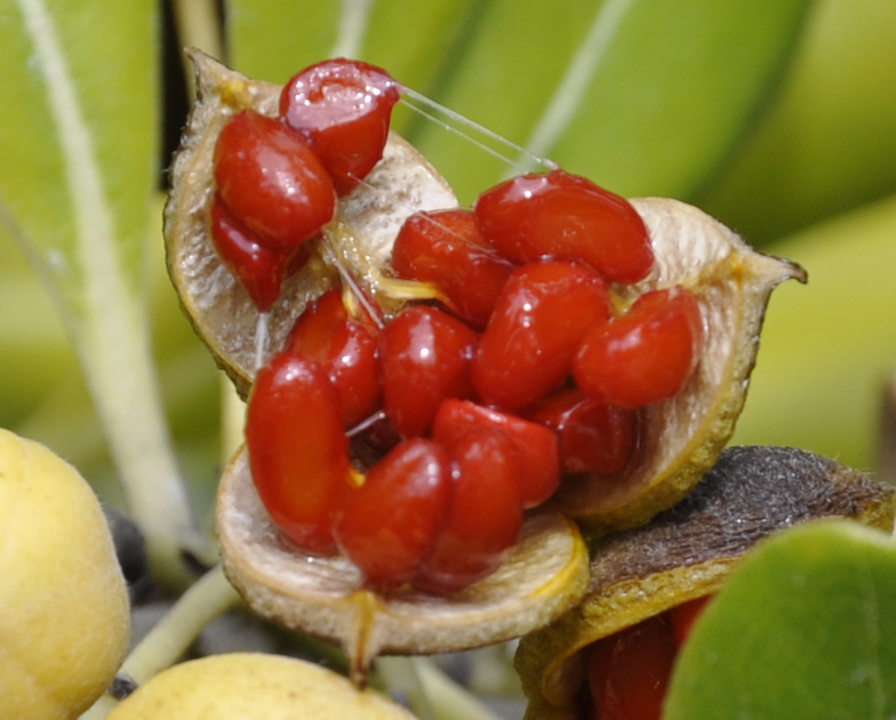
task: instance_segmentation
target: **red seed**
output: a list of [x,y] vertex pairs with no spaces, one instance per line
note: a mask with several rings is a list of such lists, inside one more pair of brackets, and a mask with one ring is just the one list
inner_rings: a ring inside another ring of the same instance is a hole
[[387,139],[392,109],[399,98],[399,86],[383,69],[366,63],[340,58],[323,62],[305,69],[293,77],[282,90],[280,101],[280,114],[287,124],[304,134],[331,175],[338,194],[342,196],[349,194],[381,158]]
[[609,475],[618,473],[625,469],[634,451],[636,436],[636,417],[635,412],[604,404],[587,397],[578,388],[566,388],[549,395],[526,411],[526,417],[553,429],[557,436],[562,473],[593,473]]
[[277,527],[304,550],[315,553],[329,554],[337,551],[332,529],[334,514],[349,490],[350,466],[347,440],[344,433],[337,391],[319,364],[296,355],[281,353],[260,369],[248,401],[246,428],[246,439],[252,476],[262,502]]
[[235,219],[257,236],[259,242],[273,248],[292,249],[314,235],[334,217],[335,195],[331,179],[303,136],[279,121],[246,109],[229,120],[220,133],[214,153],[214,175],[219,195]]
[[610,323],[591,329],[584,338],[573,364],[573,373],[577,384],[586,394],[602,402],[624,408],[634,409],[675,396],[680,392],[692,374],[702,352],[703,338],[702,317],[695,296],[681,285],[666,289],[648,292],[641,296],[623,316]]
[[460,321],[445,312],[433,307],[413,306],[402,311],[381,331],[379,341],[381,375],[383,384],[384,409],[404,437],[420,436],[428,431],[440,403],[447,398],[464,398],[473,396],[469,376],[469,367],[477,335]]
[[286,349],[319,362],[324,368],[339,393],[344,425],[349,428],[367,418],[377,408],[381,393],[377,354],[377,339],[367,327],[349,317],[343,304],[340,291],[331,290],[309,305],[296,322],[287,340]]
[[444,295],[451,309],[472,326],[480,330],[486,326],[498,295],[511,273],[514,266],[488,246],[481,236],[471,211],[462,208],[414,214],[406,220],[393,246],[391,265],[399,277],[431,283]]
[[452,447],[468,434],[480,432],[484,434],[498,429],[512,443],[520,459],[520,471],[519,482],[521,502],[524,508],[534,507],[547,500],[557,489],[560,479],[557,443],[554,433],[549,429],[539,424],[465,400],[448,399],[441,403],[433,423],[432,436],[447,447]]
[[491,574],[499,567],[507,551],[517,542],[523,521],[519,482],[521,470],[519,457],[513,443],[499,430],[473,430],[462,437],[449,448],[453,461],[453,492],[444,527],[414,581],[417,587],[438,594],[454,593]]
[[694,625],[713,596],[709,595],[690,600],[667,611],[668,619],[672,629],[676,645],[680,649],[689,637]]
[[603,280],[590,268],[570,262],[545,261],[530,263],[516,270],[507,282],[498,298],[493,314],[476,350],[471,369],[473,385],[485,403],[509,410],[515,410],[532,403],[562,383],[571,372],[572,359],[586,330],[596,324],[606,322],[612,314],[608,289]]
[[211,234],[213,243],[221,259],[242,285],[259,312],[267,312],[279,297],[283,282],[291,267],[293,251],[285,251],[278,248],[270,248],[260,243],[252,233],[241,227],[237,221],[233,219],[221,200],[216,195],[211,208]]
[[669,624],[663,616],[656,616],[596,642],[591,649],[587,672],[588,683],[599,720],[660,720],[669,680],[676,655],[676,650]]
[[482,234],[501,254],[519,264],[546,257],[587,263],[610,282],[632,283],[643,279],[651,272],[654,258],[646,226],[631,204],[623,198],[607,191],[585,178],[558,169],[544,174],[532,174],[513,178],[483,193],[476,202],[474,210]]
[[342,550],[360,569],[368,586],[379,589],[394,589],[410,581],[417,572],[423,559],[431,550],[443,526],[451,495],[450,457],[442,446],[430,440],[416,438],[402,442],[371,469],[363,485],[350,492],[336,521],[335,532]]

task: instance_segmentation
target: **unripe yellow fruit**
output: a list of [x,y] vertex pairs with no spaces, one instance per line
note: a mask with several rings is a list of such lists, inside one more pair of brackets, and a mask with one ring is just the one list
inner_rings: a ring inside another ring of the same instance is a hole
[[81,715],[110,684],[127,650],[130,626],[127,588],[118,563],[110,531],[99,503],[88,484],[77,471],[45,447],[0,428],[0,718],[36,720],[68,720]]
[[252,653],[233,653],[208,657],[179,664],[155,676],[120,704],[107,716],[107,720],[197,720],[208,718],[219,720],[341,720],[414,720],[414,716],[398,704],[371,690],[358,691],[346,678],[317,665],[281,656]]

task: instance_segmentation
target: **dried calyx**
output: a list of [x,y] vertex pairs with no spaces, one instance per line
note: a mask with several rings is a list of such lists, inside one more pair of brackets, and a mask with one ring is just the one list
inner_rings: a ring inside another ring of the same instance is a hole
[[[315,83],[335,83],[338,111],[354,118],[357,81],[371,102],[397,103],[400,87],[381,70],[361,63],[329,61],[300,72],[284,89],[248,79],[196,52],[198,98],[171,173],[173,187],[164,218],[169,270],[185,311],[215,358],[249,402],[248,444],[226,471],[219,494],[218,527],[227,575],[258,612],[345,645],[359,679],[376,652],[419,653],[458,650],[521,635],[552,620],[580,598],[587,580],[587,552],[571,515],[597,534],[641,524],[685,497],[716,460],[743,405],[768,296],[778,283],[806,274],[794,263],[756,253],[731,231],[692,207],[665,198],[627,201],[561,169],[514,178],[483,193],[472,209],[459,209],[451,189],[424,157],[382,123],[382,112],[329,125],[333,109],[324,107],[325,123],[312,111]],[[307,190],[309,204],[268,185],[273,174]],[[477,517],[493,509],[503,530],[489,535]],[[626,356],[634,333],[651,351]],[[409,518],[398,533],[381,529],[397,517]],[[430,338],[423,352],[412,349],[423,334]],[[570,231],[568,212],[574,212],[580,232]],[[375,150],[357,138],[379,137]],[[401,512],[384,499],[403,500]]]
[[514,660],[530,703],[526,720],[555,720],[580,718],[589,701],[585,693],[589,648],[597,641],[717,591],[740,558],[762,538],[798,523],[829,517],[848,518],[890,533],[896,513],[896,491],[861,473],[823,457],[792,448],[770,447],[737,447],[726,450],[713,468],[685,500],[657,516],[649,524],[602,538],[594,544],[589,589],[582,603],[557,621],[523,639]]

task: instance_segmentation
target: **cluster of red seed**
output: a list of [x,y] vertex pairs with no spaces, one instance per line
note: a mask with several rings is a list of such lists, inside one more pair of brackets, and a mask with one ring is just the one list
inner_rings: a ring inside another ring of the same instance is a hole
[[[396,276],[429,284],[438,302],[411,304],[392,318],[374,318],[344,304],[340,291],[331,291],[309,306],[298,320],[284,349],[259,371],[249,401],[246,434],[252,474],[262,500],[277,526],[303,549],[316,553],[343,552],[360,568],[368,585],[387,590],[408,584],[439,593],[456,591],[492,572],[519,537],[524,511],[549,499],[566,473],[621,473],[637,448],[637,409],[679,393],[698,360],[703,334],[701,314],[693,295],[681,286],[645,293],[630,307],[622,309],[613,285],[635,283],[650,275],[654,261],[646,227],[630,203],[583,178],[557,170],[514,178],[483,193],[470,210],[455,209],[414,215],[405,222],[393,248],[392,267]],[[334,195],[350,192],[381,156],[398,87],[379,68],[333,60],[301,72],[284,88],[280,120],[246,112],[236,115],[223,130],[215,153],[217,192],[211,223],[216,246],[263,312],[276,298],[284,275],[333,215]],[[251,251],[233,240],[254,232]],[[373,460],[360,461],[359,447],[374,448]]]
[[586,701],[585,720],[660,720],[669,682],[677,656],[689,636],[693,625],[712,596],[704,596],[684,603],[595,642],[588,648],[587,683],[590,697]]
[[265,313],[278,298],[283,280],[306,259],[307,240],[320,234],[320,229],[334,218],[337,196],[348,195],[379,161],[387,139],[392,108],[399,98],[398,84],[383,70],[365,63],[334,60],[315,65],[294,76],[281,93],[279,118],[272,118],[247,109],[230,118],[218,138],[214,158],[214,176],[217,190],[211,209],[212,238],[220,256],[244,286],[256,306]]

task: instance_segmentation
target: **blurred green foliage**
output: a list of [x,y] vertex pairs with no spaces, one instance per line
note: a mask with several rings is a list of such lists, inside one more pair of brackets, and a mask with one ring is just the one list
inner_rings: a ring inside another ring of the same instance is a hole
[[[0,58],[5,69],[0,121],[0,424],[45,443],[77,465],[110,503],[124,503],[106,427],[97,412],[107,393],[91,368],[93,310],[83,309],[93,288],[80,272],[79,228],[64,165],[60,114],[53,115],[44,81],[47,69],[22,18],[43,11],[58,31],[63,60],[93,143],[106,203],[113,217],[122,293],[152,334],[151,382],[160,388],[167,426],[197,514],[207,515],[221,461],[220,376],[182,315],[164,269],[158,186],[162,116],[159,83],[175,84],[181,69],[161,74],[159,39],[186,45],[224,32],[226,61],[249,76],[280,82],[306,64],[337,53],[357,56],[382,65],[405,83],[529,149],[626,195],[665,194],[698,204],[766,250],[798,261],[809,270],[809,286],[787,285],[773,295],[757,369],[735,441],[796,445],[862,468],[873,469],[880,387],[896,368],[896,295],[889,284],[896,255],[896,8],[891,0],[760,0],[749,3],[720,3],[715,0],[429,0],[306,0],[226,0],[223,27],[182,27],[178,38],[161,33],[161,8],[150,0],[122,4],[104,0],[0,0]],[[439,127],[399,108],[396,123],[456,185],[465,201],[514,168]],[[172,2],[181,15],[197,7],[213,18],[217,6],[204,0]],[[103,340],[103,353],[117,345]]]

